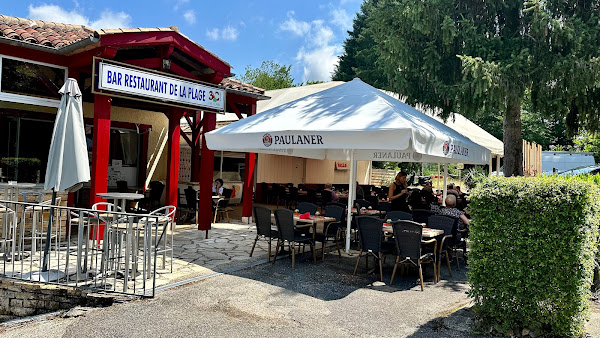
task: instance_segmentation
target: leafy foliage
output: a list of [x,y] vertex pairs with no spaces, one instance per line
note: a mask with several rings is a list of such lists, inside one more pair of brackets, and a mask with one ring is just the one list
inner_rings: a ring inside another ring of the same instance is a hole
[[596,163],[600,163],[600,136],[596,133],[592,133],[585,131],[574,138],[574,145],[573,149],[578,151],[589,152],[594,152],[594,158]]
[[596,131],[600,126],[600,89],[599,84],[600,64],[599,23],[600,9],[597,2],[586,0],[582,1],[536,0],[527,2],[511,0],[501,2],[466,0],[379,0],[372,11],[366,26],[372,31],[379,55],[376,62],[388,76],[388,88],[406,97],[409,104],[421,104],[427,108],[438,108],[445,119],[454,111],[470,117],[481,115],[503,115],[503,137],[505,145],[505,175],[521,174],[522,148],[521,105],[524,100],[531,100],[530,112],[535,115],[560,117],[574,133],[581,125]]
[[469,294],[474,299],[474,312],[484,326],[491,327],[503,333],[527,328],[539,335],[551,337],[577,337],[582,335],[584,322],[588,315],[591,276],[598,239],[598,229],[600,212],[598,186],[578,179],[553,177],[523,178],[492,178],[484,179],[471,193],[470,200],[471,213],[470,236],[471,243],[469,280],[471,287]]
[[5,169],[7,176],[10,180],[18,180],[22,182],[26,182],[37,183],[38,176],[38,172],[41,166],[41,161],[36,158],[24,158],[6,157],[0,159],[0,165]]
[[278,64],[270,60],[268,61],[263,61],[259,68],[252,68],[249,66],[246,67],[244,75],[239,78],[242,81],[267,90],[270,90],[293,87],[293,83],[294,79],[290,75],[291,65],[287,66]]

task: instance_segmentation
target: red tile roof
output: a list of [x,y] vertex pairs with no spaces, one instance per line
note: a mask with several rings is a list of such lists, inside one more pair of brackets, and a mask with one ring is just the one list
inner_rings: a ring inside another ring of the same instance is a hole
[[264,96],[265,90],[261,88],[243,82],[235,79],[229,78],[225,78],[221,83],[225,88],[234,90],[241,91],[253,94]]
[[[0,14],[0,37],[17,40],[59,49],[74,43],[93,36],[100,37],[103,35],[111,34],[145,32],[159,32],[170,31],[178,33],[188,40],[193,41],[186,36],[182,34],[176,26],[160,28],[135,28],[103,29],[97,30],[81,25],[66,24],[8,16]],[[221,83],[225,88],[239,91],[254,95],[264,96],[265,90],[242,82],[231,78],[226,78]],[[229,64],[214,54],[207,50],[209,53],[229,66]],[[196,45],[205,50],[205,48],[194,42]]]
[[94,35],[95,30],[81,25],[66,24],[36,20],[0,15],[0,36],[6,38],[28,42],[58,49],[66,46]]

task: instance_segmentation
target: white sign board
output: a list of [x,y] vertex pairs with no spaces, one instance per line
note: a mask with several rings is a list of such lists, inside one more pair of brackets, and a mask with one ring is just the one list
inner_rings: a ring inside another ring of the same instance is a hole
[[134,95],[175,103],[212,109],[224,112],[225,90],[204,85],[193,82],[140,70],[101,62],[99,63],[98,89],[105,90]]

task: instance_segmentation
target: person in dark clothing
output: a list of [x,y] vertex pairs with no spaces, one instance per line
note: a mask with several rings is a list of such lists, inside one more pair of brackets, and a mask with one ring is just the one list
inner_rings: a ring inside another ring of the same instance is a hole
[[409,194],[406,181],[407,176],[406,172],[401,171],[396,175],[395,180],[389,187],[388,198],[391,202],[391,210],[395,211],[396,210],[410,212],[407,201]]

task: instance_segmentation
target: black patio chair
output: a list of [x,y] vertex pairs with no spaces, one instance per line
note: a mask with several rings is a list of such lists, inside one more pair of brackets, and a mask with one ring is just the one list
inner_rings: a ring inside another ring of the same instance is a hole
[[348,207],[347,206],[347,205],[342,203],[336,202],[330,202],[326,205],[334,205],[344,208]]
[[151,211],[156,209],[160,207],[161,203],[161,199],[165,186],[162,182],[158,181],[151,181],[149,184],[149,193],[148,197],[145,197],[140,200],[139,204],[142,211]]
[[405,220],[412,220],[412,214],[402,211],[391,211],[387,213],[386,218],[387,219],[391,219],[392,221]]
[[[442,254],[445,258],[450,276],[452,276],[452,271],[450,265],[450,254],[456,243],[457,235],[458,219],[450,216],[440,215],[434,215],[429,218],[428,226],[434,229],[439,229],[444,231],[443,235],[438,236],[438,243],[439,243],[437,251],[438,255],[436,258],[437,262],[437,279],[440,280]],[[458,263],[458,257],[457,259],[457,265]]]
[[[434,283],[436,283],[437,274],[436,271],[436,254],[428,253],[422,254],[421,250],[422,242],[422,233],[423,229],[421,224],[411,221],[397,221],[392,224],[397,251],[395,263],[390,282],[391,286],[394,279],[398,264],[401,264],[401,275],[406,264],[418,267],[421,290],[424,292],[422,266],[423,263],[432,263],[434,270]],[[436,243],[436,238],[425,242],[428,243]]]
[[412,220],[415,222],[428,224],[428,220],[430,216],[435,215],[435,212],[429,210],[423,209],[415,209],[413,210],[412,211]]
[[315,245],[311,236],[301,236],[296,234],[293,217],[293,211],[286,209],[278,209],[274,211],[278,234],[278,239],[275,256],[273,261],[273,265],[276,261],[280,246],[283,247],[287,241],[292,255],[292,268],[295,268],[295,243],[302,244],[308,243],[311,247],[313,255],[313,261],[316,262],[316,258]]
[[298,192],[298,188],[296,187],[289,187],[288,190],[289,190],[287,194],[286,193],[286,198],[285,203],[287,208],[293,209],[297,206],[298,202],[299,193]]
[[269,208],[262,206],[254,206],[253,208],[255,221],[256,225],[257,234],[253,244],[250,252],[249,257],[252,257],[253,252],[255,248],[257,242],[259,238],[263,238],[268,241],[268,260],[270,263],[271,254],[271,250],[272,238],[278,238],[279,236],[278,231],[272,230],[271,215],[271,211]]
[[303,214],[307,212],[311,215],[314,215],[318,208],[316,204],[308,202],[300,202],[302,203],[298,203],[297,208],[298,209],[300,214]]
[[363,207],[367,208],[372,205],[367,200],[361,199],[356,199],[353,205],[357,208],[357,212],[358,211]]
[[329,202],[330,203],[332,200],[332,192],[329,190],[323,190],[321,191],[321,195],[320,204],[321,210],[325,210],[325,208]]
[[378,196],[371,195],[367,195],[366,197],[365,195],[365,200],[369,202],[372,209],[380,210],[379,201],[379,200]]
[[127,182],[123,180],[120,180],[116,182],[117,186],[117,189],[119,193],[128,193],[128,187]]
[[[195,219],[198,206],[198,203],[197,192],[192,186],[188,186],[184,191],[186,202],[186,204],[184,210],[185,212],[184,221]],[[188,218],[190,214],[192,214],[192,218]]]
[[386,216],[391,210],[391,202],[387,202],[387,201],[385,202],[379,202],[379,209],[381,212],[381,217],[383,218],[387,218]]
[[322,233],[315,233],[315,241],[322,242],[322,262],[325,258],[325,249],[327,240],[333,238],[335,242],[338,252],[338,256],[341,257],[341,251],[339,243],[339,231],[343,226],[342,222],[344,218],[345,209],[341,207],[334,205],[327,205],[325,208],[325,217],[330,217],[335,218],[335,221],[324,223],[324,229]]
[[358,257],[356,263],[353,275],[355,275],[361,258],[363,257],[363,253],[366,253],[366,268],[368,272],[368,256],[371,255],[375,257],[375,262],[379,261],[380,278],[383,282],[382,261],[382,255],[386,253],[390,253],[387,248],[382,245],[383,235],[383,223],[381,219],[377,217],[367,216],[359,216],[355,218],[357,224],[360,247],[360,252]]

